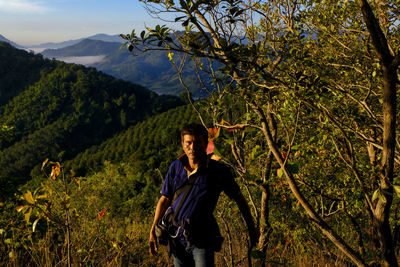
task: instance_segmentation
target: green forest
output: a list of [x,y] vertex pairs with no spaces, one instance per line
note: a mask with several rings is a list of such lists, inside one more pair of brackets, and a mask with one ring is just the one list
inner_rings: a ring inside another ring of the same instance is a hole
[[[215,213],[225,240],[221,251],[216,254],[216,266],[398,266],[400,257],[400,156],[398,91],[400,58],[399,1],[339,0],[205,1],[144,0],[147,10],[155,16],[176,15],[175,22],[187,29],[176,38],[170,38],[174,30],[165,25],[121,35],[129,51],[160,51],[166,52],[179,78],[185,68],[181,63],[187,61],[195,67],[199,84],[210,97],[193,102],[187,83],[188,99],[157,95],[140,86],[121,81],[90,68],[48,60],[1,43],[0,80],[1,126],[0,179],[2,188],[0,230],[1,261],[10,266],[53,266],[57,265],[112,266],[173,266],[164,246],[156,258],[148,254],[148,237],[160,188],[169,164],[181,154],[179,129],[188,122],[202,123],[210,130],[209,142],[215,146],[213,153],[234,170],[239,184],[248,202],[260,233],[257,245],[251,248],[245,224],[236,205],[223,194],[220,198]],[[213,83],[203,82],[204,77]]]

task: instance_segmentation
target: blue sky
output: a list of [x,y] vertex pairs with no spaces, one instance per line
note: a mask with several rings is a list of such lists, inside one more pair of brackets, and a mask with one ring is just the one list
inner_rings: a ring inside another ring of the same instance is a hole
[[113,34],[128,33],[134,28],[141,32],[145,25],[151,27],[157,24],[165,24],[164,22],[155,20],[148,15],[144,8],[144,4],[136,0],[0,0],[0,34],[12,41],[25,46],[47,42],[58,42],[85,37],[99,33]]

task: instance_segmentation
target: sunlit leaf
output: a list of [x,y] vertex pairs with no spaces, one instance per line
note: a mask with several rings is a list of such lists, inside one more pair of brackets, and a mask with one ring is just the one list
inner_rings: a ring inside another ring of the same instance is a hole
[[28,224],[29,222],[32,211],[32,209],[30,206],[27,211],[26,213],[25,211],[24,218],[25,216],[25,220]]
[[46,194],[42,194],[44,195],[40,195],[35,198],[37,199],[47,199],[48,197],[48,195]]
[[378,192],[381,190],[379,189],[375,190],[374,192],[371,200],[374,201],[378,198]]
[[45,167],[49,160],[47,157],[42,164],[41,170],[43,171],[44,167]]
[[211,159],[218,161],[221,160],[221,157],[214,154],[211,156]]
[[52,180],[55,180],[58,176],[60,173],[60,167],[59,165],[56,165],[52,166],[52,171],[50,176]]
[[220,128],[209,128],[208,131],[208,137],[209,141],[215,140],[214,139],[219,137],[220,132]]
[[105,214],[106,213],[106,209],[101,210],[103,211],[98,212],[98,217],[97,215],[98,220],[101,220]]
[[22,205],[21,206],[17,206],[16,208],[17,212],[21,212],[23,209],[27,207],[28,206]]
[[41,218],[37,218],[34,222],[32,226],[32,230],[34,233],[38,222],[40,219]]
[[283,175],[283,171],[282,168],[278,168],[277,171],[277,175],[280,179]]
[[171,62],[173,61],[173,59],[174,53],[170,52],[169,54],[168,52],[168,57]]
[[207,146],[206,153],[209,154],[213,153],[215,146],[214,147],[214,142],[212,141],[210,141]]
[[385,203],[386,203],[387,200],[382,191],[379,187],[373,194],[372,199],[372,201],[374,201],[378,199]]
[[33,204],[35,203],[35,199],[34,201],[32,194],[29,190],[24,194],[24,198],[28,203]]
[[400,186],[398,185],[394,185],[393,187],[396,193],[397,197],[400,197]]

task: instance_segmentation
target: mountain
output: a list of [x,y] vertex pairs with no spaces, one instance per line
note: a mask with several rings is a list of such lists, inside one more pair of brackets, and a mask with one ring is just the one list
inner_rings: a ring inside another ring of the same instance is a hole
[[[50,158],[54,160],[66,160],[71,159],[91,146],[99,144],[110,137],[147,118],[183,104],[179,98],[166,95],[160,96],[145,88],[113,77],[98,71],[92,68],[46,59],[39,55],[35,55],[16,49],[5,43],[0,43],[0,92],[8,93],[6,98],[0,98],[4,101],[0,108],[0,125],[6,125],[12,128],[12,136],[5,140],[0,140],[0,187],[5,190],[4,194],[12,194],[18,185],[25,183],[29,178],[33,169],[37,169],[45,158]],[[33,66],[33,73],[25,72],[27,66]],[[14,61],[12,68],[8,70],[8,63]],[[20,81],[14,87],[13,81]]]
[[8,43],[17,48],[21,48],[22,50],[23,46],[21,46],[9,40],[2,35],[0,33],[0,42],[4,42]]
[[73,45],[58,49],[47,49],[40,53],[47,58],[59,58],[72,57],[91,56],[108,55],[116,51],[121,47],[121,43],[113,42],[109,42],[98,40],[88,39],[84,39],[78,43]]
[[50,42],[32,46],[29,48],[55,49],[63,48],[65,47],[74,45],[86,39],[97,40],[108,42],[116,42],[123,43],[123,39],[118,35],[97,34],[95,35],[84,38],[82,38],[71,40],[56,43],[54,42]]
[[[120,49],[121,45],[120,43],[85,39],[74,45],[60,49],[48,50],[44,50],[41,54],[48,58],[55,58],[67,62],[71,62],[88,65],[113,76],[124,80],[143,85],[155,92],[159,94],[169,94],[178,95],[186,89],[181,84],[176,73],[171,64],[165,51],[153,51],[143,52],[137,51],[133,54],[125,48]],[[185,83],[191,91],[194,98],[201,98],[209,96],[202,90],[200,90],[201,86],[197,80],[197,76],[192,62],[188,62],[182,74],[183,79]]]
[[119,34],[114,35],[100,34],[95,34],[97,35],[90,36],[85,39],[97,40],[107,42],[116,42],[121,44],[125,42],[125,40],[121,38]]

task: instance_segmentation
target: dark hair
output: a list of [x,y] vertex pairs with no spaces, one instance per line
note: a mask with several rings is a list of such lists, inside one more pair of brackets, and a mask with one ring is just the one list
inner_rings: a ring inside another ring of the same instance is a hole
[[193,123],[194,124],[189,124],[184,126],[181,131],[181,135],[182,141],[184,136],[185,135],[198,135],[202,136],[206,144],[207,142],[208,144],[208,132],[206,128],[202,125]]

